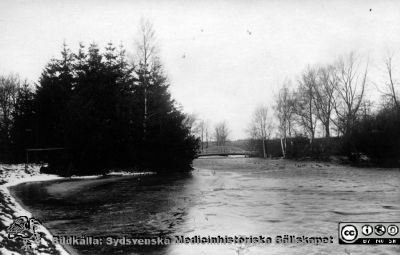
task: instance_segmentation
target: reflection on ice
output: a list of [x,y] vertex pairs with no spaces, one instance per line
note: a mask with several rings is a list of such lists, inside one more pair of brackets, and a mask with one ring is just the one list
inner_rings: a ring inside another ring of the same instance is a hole
[[[337,244],[337,226],[339,221],[397,221],[400,217],[400,209],[396,205],[400,204],[400,172],[395,170],[361,169],[312,163],[305,163],[300,166],[294,162],[270,161],[266,164],[260,159],[200,159],[195,162],[197,167],[204,170],[195,171],[191,190],[198,190],[199,199],[188,211],[188,220],[183,224],[182,229],[192,229],[189,235],[213,236],[222,235],[270,236],[274,239],[277,235],[316,236],[334,236],[333,244],[311,245],[272,244],[260,245],[180,245],[170,246],[168,250],[170,254],[322,254],[345,254],[344,247]],[[399,250],[394,247],[367,247],[347,247],[347,251],[352,254],[396,254]]]
[[400,217],[400,172],[396,170],[374,169],[361,169],[317,163],[301,163],[279,160],[266,160],[247,158],[215,158],[195,160],[195,169],[191,175],[183,177],[171,176],[146,176],[139,178],[123,178],[116,181],[85,185],[76,197],[71,189],[68,193],[54,193],[55,186],[72,185],[67,182],[56,182],[44,184],[31,184],[17,187],[16,191],[33,213],[43,218],[46,226],[59,235],[64,234],[154,236],[160,235],[181,236],[256,236],[260,235],[270,237],[274,240],[277,235],[311,236],[333,236],[333,243],[323,244],[271,244],[255,245],[249,244],[211,245],[201,244],[171,245],[167,247],[77,247],[78,253],[85,254],[118,252],[124,254],[135,252],[142,254],[315,254],[398,254],[400,249],[392,246],[341,246],[337,244],[337,229],[339,221],[398,221]]

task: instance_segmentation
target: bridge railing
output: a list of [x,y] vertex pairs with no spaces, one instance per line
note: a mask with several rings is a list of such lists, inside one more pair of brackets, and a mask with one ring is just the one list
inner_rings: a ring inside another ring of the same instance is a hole
[[259,154],[257,152],[247,151],[245,152],[223,152],[205,153],[200,153],[196,155],[197,159],[199,157],[216,156],[240,156],[251,157],[255,157]]

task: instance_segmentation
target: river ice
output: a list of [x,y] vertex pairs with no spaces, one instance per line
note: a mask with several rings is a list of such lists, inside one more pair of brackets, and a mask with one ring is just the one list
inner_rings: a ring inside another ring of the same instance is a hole
[[318,254],[399,254],[400,250],[397,246],[366,246],[354,245],[346,246],[338,244],[338,221],[400,221],[400,169],[354,168],[354,167],[315,162],[299,162],[284,160],[266,160],[251,158],[205,158],[195,160],[194,164],[195,170],[187,176],[156,176],[129,177],[115,181],[94,183],[86,185],[77,192],[54,193],[54,187],[71,186],[81,186],[73,183],[81,180],[60,181],[38,184],[24,184],[16,187],[15,192],[32,212],[42,218],[46,226],[56,235],[133,236],[182,235],[190,237],[196,236],[239,235],[253,236],[262,235],[274,238],[278,235],[313,236],[333,236],[333,243],[315,245],[311,244],[225,245],[171,245],[164,247],[73,247],[79,254],[108,254],[117,252],[123,254],[203,254]]

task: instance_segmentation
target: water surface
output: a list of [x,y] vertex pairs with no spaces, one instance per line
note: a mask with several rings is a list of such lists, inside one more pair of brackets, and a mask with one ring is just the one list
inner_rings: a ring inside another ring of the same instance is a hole
[[255,236],[260,235],[273,237],[286,234],[300,236],[334,236],[334,244],[283,245],[279,244],[259,245],[191,245],[149,246],[74,246],[75,253],[84,254],[244,254],[400,254],[399,246],[345,246],[337,244],[337,226],[339,221],[400,221],[400,169],[366,169],[341,166],[324,163],[308,163],[279,160],[268,160],[241,158],[217,158],[215,159],[197,159],[193,165],[198,169],[187,175],[129,177],[94,180],[65,180],[49,182],[23,184],[14,188],[14,192],[35,216],[41,219],[54,235],[120,236],[143,237],[174,235],[196,236],[239,235]]

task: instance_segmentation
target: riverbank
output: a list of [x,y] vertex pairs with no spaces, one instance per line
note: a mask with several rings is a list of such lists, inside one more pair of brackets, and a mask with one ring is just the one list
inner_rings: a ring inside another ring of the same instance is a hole
[[[43,221],[45,226],[49,229],[54,236],[109,236],[116,237],[129,236],[158,235],[161,230],[164,235],[168,233],[182,222],[186,214],[184,210],[188,201],[194,197],[190,194],[182,195],[186,190],[182,184],[191,181],[191,174],[148,175],[142,176],[107,176],[94,179],[76,179],[76,178],[51,181],[26,183],[12,187],[9,191],[18,201],[34,215]],[[167,247],[158,245],[142,247],[103,245],[73,245],[65,243],[61,245],[71,254],[137,254],[162,254]]]
[[42,236],[40,244],[32,247],[32,251],[28,252],[22,249],[22,241],[10,240],[6,231],[7,228],[12,224],[14,219],[20,216],[32,217],[31,213],[23,208],[16,198],[11,193],[8,188],[24,183],[50,181],[54,180],[73,179],[80,180],[71,185],[71,183],[67,186],[62,183],[53,185],[51,191],[54,195],[69,193],[77,193],[85,187],[99,185],[108,182],[114,182],[119,180],[125,176],[142,175],[153,174],[150,172],[137,173],[123,172],[110,172],[105,179],[103,176],[84,176],[67,178],[54,175],[40,173],[40,165],[28,165],[26,170],[24,164],[10,165],[0,164],[0,254],[54,254],[67,255],[72,253],[67,251],[61,245],[53,243],[53,238],[50,232],[44,227],[39,228],[38,231]]
[[50,180],[62,179],[63,178],[55,175],[41,174],[39,165],[29,165],[25,170],[25,165],[21,164],[17,165],[1,165],[0,166],[0,222],[0,254],[52,254],[69,255],[60,245],[53,243],[53,239],[51,233],[43,227],[39,228],[38,231],[42,236],[40,244],[33,246],[31,251],[27,252],[22,249],[23,244],[22,241],[10,240],[6,231],[7,227],[12,224],[14,219],[20,216],[32,217],[31,213],[25,210],[15,199],[10,193],[8,188],[12,186],[27,182],[47,181]]

